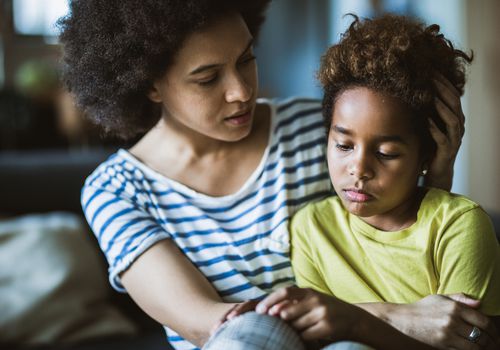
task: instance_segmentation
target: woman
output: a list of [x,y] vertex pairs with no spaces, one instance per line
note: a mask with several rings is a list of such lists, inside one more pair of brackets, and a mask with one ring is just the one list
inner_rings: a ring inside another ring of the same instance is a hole
[[[257,103],[257,74],[253,45],[268,1],[245,2],[196,0],[154,1],[81,0],[71,2],[71,14],[61,22],[63,30],[61,40],[65,48],[65,81],[82,108],[107,132],[127,139],[145,133],[131,149],[120,151],[99,167],[88,179],[82,192],[82,205],[86,216],[110,264],[110,281],[116,289],[128,292],[143,310],[166,327],[169,341],[177,349],[190,349],[205,344],[213,326],[239,302],[261,298],[278,287],[294,283],[288,253],[287,219],[303,204],[326,195],[331,191],[324,155],[325,140],[320,107],[316,102],[304,100]],[[458,99],[443,87],[440,95],[449,107],[440,114],[448,127],[448,134],[435,135],[440,148],[430,170],[431,178],[437,186],[450,189],[454,161],[463,131],[463,117]],[[346,329],[338,329],[338,339],[347,339],[348,317],[354,322],[361,320],[381,331],[369,333],[367,337],[376,337],[385,332],[415,348],[419,345],[358,308],[338,301]],[[244,331],[253,327],[240,327]]]

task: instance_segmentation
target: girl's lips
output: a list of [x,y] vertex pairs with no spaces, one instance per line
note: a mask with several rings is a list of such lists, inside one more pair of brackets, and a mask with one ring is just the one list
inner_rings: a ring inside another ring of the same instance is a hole
[[366,202],[374,198],[370,195],[366,193],[357,190],[347,189],[349,190],[344,190],[345,195],[349,201],[361,203]]
[[233,125],[239,126],[247,124],[251,119],[251,113],[249,110],[249,112],[239,115],[232,117],[226,118],[225,121]]

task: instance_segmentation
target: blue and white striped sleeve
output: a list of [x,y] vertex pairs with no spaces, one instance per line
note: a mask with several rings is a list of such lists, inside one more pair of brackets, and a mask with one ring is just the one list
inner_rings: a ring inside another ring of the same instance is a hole
[[161,240],[170,238],[170,235],[146,209],[147,208],[140,205],[140,194],[131,183],[132,179],[127,179],[126,172],[122,172],[113,165],[99,168],[88,178],[82,190],[81,200],[83,211],[88,222],[97,239],[101,249],[104,253],[109,265],[109,279],[112,287],[121,292],[126,292],[120,281],[119,275],[129,267],[135,259],[154,244]]

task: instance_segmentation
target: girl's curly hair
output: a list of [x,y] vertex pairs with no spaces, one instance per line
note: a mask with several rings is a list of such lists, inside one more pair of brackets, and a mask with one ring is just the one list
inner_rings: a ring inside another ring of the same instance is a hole
[[434,83],[435,76],[440,75],[449,80],[462,95],[465,82],[465,65],[472,61],[472,56],[454,48],[451,42],[440,33],[440,27],[436,24],[427,26],[415,19],[403,16],[387,14],[375,19],[360,19],[352,14],[354,20],[343,36],[339,43],[330,47],[322,57],[318,77],[324,89],[323,112],[326,128],[330,130],[335,102],[343,91],[356,87],[365,87],[396,98],[404,104],[411,112],[415,129],[420,138],[424,153],[432,157],[436,146],[429,132],[428,117],[442,128],[442,123],[435,108],[435,99],[437,92]]
[[264,19],[264,12],[270,0],[235,1],[229,0],[72,0],[70,4],[70,14],[59,21],[61,32],[60,39],[64,48],[63,65],[63,80],[69,91],[75,95],[78,104],[95,123],[101,126],[106,133],[115,135],[124,139],[129,139],[147,131],[159,120],[161,112],[159,106],[148,99],[147,93],[154,81],[163,75],[187,36],[196,31],[218,16],[233,12],[241,14],[253,36],[256,37]]

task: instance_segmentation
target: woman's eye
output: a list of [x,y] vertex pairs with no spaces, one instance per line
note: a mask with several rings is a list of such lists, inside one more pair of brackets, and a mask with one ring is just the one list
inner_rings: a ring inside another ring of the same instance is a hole
[[336,144],[336,146],[335,147],[341,151],[348,151],[352,149],[352,147],[344,144]]
[[217,79],[217,75],[214,76],[203,80],[197,81],[197,85],[198,84],[202,86],[207,86],[213,84]]
[[241,59],[239,63],[242,64],[250,63],[251,62],[255,60],[256,58],[256,56],[252,55],[245,57]]

